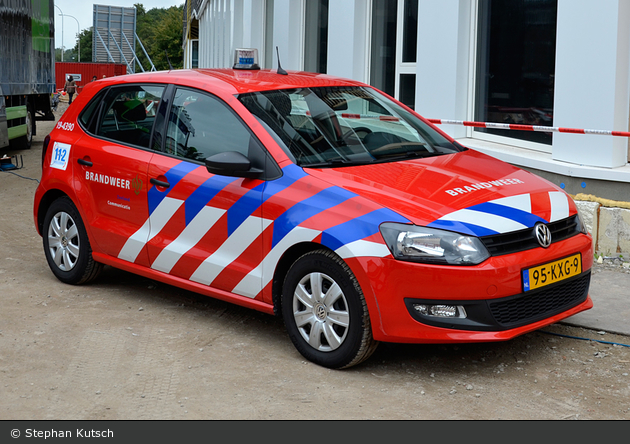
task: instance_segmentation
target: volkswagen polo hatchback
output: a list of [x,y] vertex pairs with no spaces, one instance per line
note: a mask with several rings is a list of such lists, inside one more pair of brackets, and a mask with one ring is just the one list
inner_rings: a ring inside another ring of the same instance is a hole
[[34,218],[52,273],[66,284],[83,284],[95,279],[104,264],[158,281],[282,317],[291,340],[305,358],[329,368],[351,367],[370,357],[378,342],[441,343],[508,340],[593,307],[588,293],[592,260],[592,239],[582,225],[574,202],[565,192],[544,179],[459,144],[409,108],[366,84],[321,74],[232,69],[201,69],[127,75],[88,83],[46,139],[42,156],[43,174],[34,199]]

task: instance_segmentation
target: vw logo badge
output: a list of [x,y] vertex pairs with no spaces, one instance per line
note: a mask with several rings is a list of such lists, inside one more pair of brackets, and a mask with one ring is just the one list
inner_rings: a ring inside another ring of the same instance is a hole
[[544,248],[548,248],[550,245],[552,240],[551,232],[547,226],[547,225],[541,223],[537,223],[535,227],[535,232],[536,238],[539,244]]
[[325,320],[327,315],[325,306],[321,304],[318,304],[315,308],[315,316],[320,320]]

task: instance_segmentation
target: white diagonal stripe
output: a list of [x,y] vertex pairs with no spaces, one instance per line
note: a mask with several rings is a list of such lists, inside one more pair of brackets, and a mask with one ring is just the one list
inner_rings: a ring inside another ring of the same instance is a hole
[[551,213],[550,222],[552,222],[563,219],[569,217],[569,204],[567,196],[564,192],[549,192],[549,196],[551,204]]
[[248,297],[253,298],[270,282],[273,277],[277,264],[280,258],[289,247],[301,242],[310,242],[321,233],[321,231],[309,229],[302,227],[295,227],[277,244],[271,250],[258,266],[242,279],[236,287],[232,291],[237,294]]
[[133,263],[144,246],[147,241],[150,228],[150,222],[148,218],[141,228],[128,238],[118,255],[118,258]]
[[138,255],[147,242],[159,233],[183,203],[183,201],[166,197],[162,201],[149,217],[138,231],[128,238],[125,244],[119,253],[118,258],[134,263]]
[[211,285],[214,280],[224,268],[229,265],[242,254],[272,221],[253,216],[249,216],[228,238],[218,249],[207,258],[204,261],[191,276],[190,280],[207,285]]
[[523,194],[521,195],[511,196],[490,201],[490,203],[497,204],[520,210],[531,214],[531,194]]
[[196,245],[225,213],[226,210],[213,207],[205,206],[186,227],[177,238],[162,250],[151,266],[152,268],[169,274],[171,270],[183,255]]
[[357,240],[338,248],[335,252],[343,259],[354,257],[384,257],[389,255],[390,251],[386,245],[378,243],[362,240]]
[[462,209],[444,216],[437,220],[443,220],[466,223],[472,224],[492,230],[499,233],[505,233],[524,229],[529,227],[516,221],[500,216],[488,213],[466,209]]

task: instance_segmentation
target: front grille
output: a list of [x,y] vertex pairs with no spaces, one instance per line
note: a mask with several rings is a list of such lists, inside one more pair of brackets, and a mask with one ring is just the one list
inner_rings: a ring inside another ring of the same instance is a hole
[[[536,239],[533,228],[527,229],[509,233],[487,236],[480,238],[487,249],[491,256],[498,256],[541,247]],[[565,219],[547,224],[552,234],[552,243],[558,242],[579,234],[579,229],[578,216],[576,215]]]
[[589,271],[574,279],[546,288],[525,293],[498,301],[488,301],[488,305],[493,316],[498,324],[505,328],[512,328],[549,317],[573,307],[587,298],[591,275]]

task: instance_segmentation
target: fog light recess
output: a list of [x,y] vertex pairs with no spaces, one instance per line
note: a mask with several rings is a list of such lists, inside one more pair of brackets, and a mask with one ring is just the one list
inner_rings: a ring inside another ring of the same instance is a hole
[[421,304],[412,304],[415,310],[422,315],[446,318],[466,318],[467,316],[466,312],[463,306],[444,305],[442,304],[437,305]]

